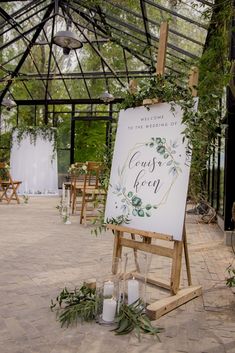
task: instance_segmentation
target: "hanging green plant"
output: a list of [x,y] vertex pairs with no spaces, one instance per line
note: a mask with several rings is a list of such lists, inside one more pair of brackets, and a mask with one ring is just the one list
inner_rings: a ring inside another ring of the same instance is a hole
[[39,136],[44,140],[53,143],[53,151],[55,152],[57,148],[57,129],[53,127],[43,126],[25,126],[21,127],[14,127],[12,130],[12,134],[16,140],[18,144],[18,146],[27,135],[30,139],[30,143],[35,145],[36,141]]

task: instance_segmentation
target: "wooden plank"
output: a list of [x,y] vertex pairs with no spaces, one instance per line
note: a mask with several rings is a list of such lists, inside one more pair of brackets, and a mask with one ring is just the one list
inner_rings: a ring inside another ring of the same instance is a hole
[[174,254],[174,249],[153,244],[150,244],[137,241],[131,239],[121,238],[120,241],[121,246],[123,246],[139,250],[154,254],[171,258],[173,258]]
[[173,236],[165,234],[160,233],[152,232],[145,231],[132,228],[130,228],[123,226],[111,224],[107,224],[106,226],[107,228],[115,231],[119,231],[129,233],[131,233],[142,236],[147,237],[169,241],[173,241]]
[[115,234],[114,239],[113,254],[112,269],[112,273],[115,274],[117,273],[117,265],[116,258],[121,258],[122,253],[121,238],[123,237],[123,233],[119,231],[116,231]]
[[197,67],[192,67],[189,74],[189,78],[188,85],[191,90],[192,94],[192,96],[196,97],[197,95],[197,89],[194,87],[197,87],[198,83],[199,73],[199,71]]
[[166,53],[167,49],[168,31],[168,23],[166,22],[162,22],[160,28],[159,43],[157,56],[156,73],[158,75],[163,75],[165,70]]
[[183,241],[176,241],[174,242],[173,257],[171,275],[171,290],[172,294],[176,294],[178,292],[180,283],[181,268],[182,262],[182,257]]
[[185,261],[187,276],[188,281],[188,285],[191,286],[192,284],[192,280],[190,267],[189,254],[188,252],[187,237],[185,224],[184,222],[183,235],[183,241],[184,249]]
[[130,94],[134,95],[135,94],[137,93],[137,81],[135,79],[131,79],[133,80],[130,80],[130,82],[128,86],[129,86],[129,90]]
[[156,104],[161,102],[162,101],[157,98],[152,98],[154,99],[144,99],[142,104],[145,106],[146,105],[151,105]]
[[[161,278],[159,278],[153,274],[150,274],[146,279],[147,283],[158,286],[159,287],[170,290],[170,286],[169,281],[167,281]],[[144,279],[144,276],[139,273],[135,271],[133,271],[131,272],[132,276],[133,276],[138,279]]]
[[184,304],[193,299],[201,295],[202,294],[202,290],[201,286],[193,286],[185,288],[179,290],[177,294],[170,297],[164,298],[157,301],[147,306],[146,311],[147,315],[152,319],[155,320],[159,318],[169,312]]

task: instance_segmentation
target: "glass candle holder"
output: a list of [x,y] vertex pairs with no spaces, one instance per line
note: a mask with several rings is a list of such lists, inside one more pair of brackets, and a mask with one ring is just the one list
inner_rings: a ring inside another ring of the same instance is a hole
[[[121,263],[122,263],[120,258],[113,259],[109,259],[102,257],[97,261],[97,265],[96,270],[97,271],[96,278],[97,292],[99,305],[97,309],[96,321],[100,324],[107,325],[112,325],[115,321],[115,317],[119,306],[120,276],[122,268]],[[116,269],[116,273],[112,273],[112,265],[115,264]]]
[[134,250],[124,254],[123,263],[124,261],[124,301],[129,305],[139,301],[141,305],[146,306],[146,288],[147,276],[149,269],[151,261],[151,254],[146,253],[139,251]]

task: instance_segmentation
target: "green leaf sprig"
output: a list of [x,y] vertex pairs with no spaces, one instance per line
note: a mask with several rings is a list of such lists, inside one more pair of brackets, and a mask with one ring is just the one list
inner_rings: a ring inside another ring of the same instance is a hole
[[50,307],[52,311],[57,310],[57,316],[58,320],[61,324],[61,327],[65,326],[68,327],[73,324],[77,324],[79,320],[80,321],[90,321],[94,319],[96,314],[98,303],[99,300],[95,289],[88,288],[87,286],[83,285],[78,289],[76,288],[72,291],[70,291],[65,287],[57,297],[55,303],[52,299]]
[[233,265],[228,265],[230,266],[226,269],[228,273],[229,277],[226,278],[226,285],[231,288],[231,287],[235,287],[235,268],[233,267],[231,266]]
[[121,304],[117,318],[117,327],[113,330],[116,335],[124,335],[129,333],[135,330],[139,341],[141,337],[141,333],[149,334],[154,336],[159,339],[158,334],[163,330],[160,328],[152,326],[151,322],[144,312],[144,306],[142,301],[139,299],[130,305],[123,303]]

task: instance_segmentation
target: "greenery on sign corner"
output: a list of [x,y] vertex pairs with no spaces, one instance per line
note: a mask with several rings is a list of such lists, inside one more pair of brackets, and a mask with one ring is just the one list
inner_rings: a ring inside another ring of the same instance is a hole
[[135,94],[127,91],[123,101],[120,105],[121,108],[126,109],[132,107],[142,106],[144,99],[153,99],[157,98],[161,102],[175,102],[179,103],[183,110],[185,110],[193,106],[193,100],[190,89],[183,87],[180,83],[180,79],[186,79],[182,74],[182,77],[177,76],[171,73],[172,74],[160,75],[155,75],[150,78],[139,83],[139,87]]

